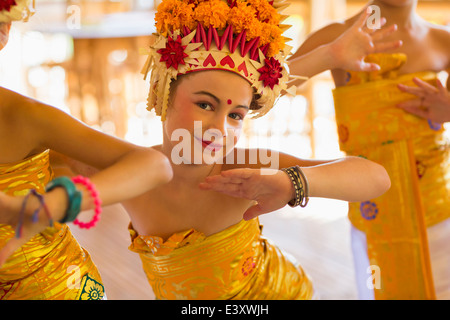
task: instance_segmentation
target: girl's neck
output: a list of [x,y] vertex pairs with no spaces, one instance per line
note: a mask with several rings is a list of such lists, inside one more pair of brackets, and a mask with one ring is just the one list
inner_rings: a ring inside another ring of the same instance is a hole
[[400,30],[407,30],[405,31],[413,30],[418,26],[420,22],[420,18],[416,12],[417,5],[417,1],[412,1],[411,4],[402,6],[392,6],[387,4],[383,1],[378,0],[374,0],[369,4],[379,6],[381,10],[381,16],[387,18],[387,25],[396,24]]
[[172,160],[172,150],[162,144],[160,151],[168,157],[172,164],[173,174],[172,183],[180,184],[188,186],[197,185],[201,182],[203,182],[206,177],[212,175],[215,169],[219,167],[215,164],[187,164],[183,163],[179,164],[174,164]]

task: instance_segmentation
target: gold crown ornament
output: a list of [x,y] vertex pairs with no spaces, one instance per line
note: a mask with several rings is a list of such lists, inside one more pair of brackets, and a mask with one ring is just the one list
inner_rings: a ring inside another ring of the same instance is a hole
[[226,70],[241,75],[254,87],[258,98],[256,102],[260,108],[249,113],[255,118],[266,114],[273,106],[275,101],[283,90],[294,94],[295,88],[286,88],[289,76],[285,59],[292,48],[285,43],[290,40],[281,34],[291,26],[280,24],[289,16],[280,14],[288,5],[284,0],[163,0],[158,7],[155,17],[157,33],[155,42],[142,53],[149,56],[142,71],[146,78],[150,72],[150,91],[148,101],[148,110],[154,109],[164,122],[167,109],[171,82],[181,75],[204,70]]
[[30,17],[34,14],[35,0],[0,0],[0,23],[9,23],[13,21],[28,21],[29,17]]

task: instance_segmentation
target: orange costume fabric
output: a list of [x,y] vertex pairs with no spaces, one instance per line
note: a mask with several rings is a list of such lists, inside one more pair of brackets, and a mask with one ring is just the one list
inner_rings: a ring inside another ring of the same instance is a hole
[[[35,236],[15,252],[0,269],[0,299],[11,300],[99,300],[104,298],[104,290],[99,273],[90,256],[77,242],[72,235],[69,227],[55,222],[54,226]],[[35,189],[41,194],[45,192],[45,185],[53,178],[53,173],[49,163],[49,150],[16,163],[6,164],[0,164],[0,190],[8,195],[22,196],[27,194],[30,189]],[[15,236],[15,231],[8,225],[0,224],[0,247],[4,246],[7,241]]]
[[165,241],[159,237],[138,235],[136,231],[130,225],[130,231],[132,242],[129,249],[140,254],[144,270],[151,285],[157,299],[166,299],[170,300],[181,299],[226,300],[230,299],[265,300],[283,299],[287,300],[296,299],[311,299],[314,295],[311,281],[301,268],[288,260],[284,254],[268,240],[261,236],[261,227],[257,218],[249,221],[242,221],[218,233],[207,236],[193,229],[174,234]]
[[369,73],[349,72],[347,85],[334,90],[335,111],[341,149],[349,155],[362,156],[383,165],[389,173],[391,180],[391,189],[381,197],[364,202],[350,204],[349,219],[355,227],[366,234],[370,265],[374,265],[380,267],[381,285],[375,292],[375,299],[434,299],[435,295],[431,271],[427,240],[427,226],[431,226],[450,218],[450,149],[444,137],[444,130],[441,126],[409,114],[396,107],[396,103],[416,98],[414,96],[400,91],[397,86],[400,83],[413,86],[412,78],[417,77],[435,86],[437,75],[432,72],[423,72],[398,76],[398,71],[406,61],[405,54],[374,54],[367,57],[366,61],[377,62],[381,67],[380,71]]

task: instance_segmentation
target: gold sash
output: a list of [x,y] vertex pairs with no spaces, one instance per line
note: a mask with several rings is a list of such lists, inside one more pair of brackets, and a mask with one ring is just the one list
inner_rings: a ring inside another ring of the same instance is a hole
[[[11,300],[40,300],[45,299],[72,300],[76,299],[85,300],[101,300],[105,294],[101,279],[96,267],[92,261],[88,252],[81,248],[72,235],[68,226],[55,223],[54,228],[48,228],[43,232],[35,236],[17,250],[13,254],[0,269],[0,300],[6,299]],[[30,189],[35,189],[40,193],[45,192],[45,185],[53,178],[53,173],[49,163],[49,150],[13,164],[0,164],[0,190],[10,195],[26,195]],[[0,248],[15,235],[14,230],[8,225],[0,224]]]
[[396,73],[406,60],[406,55],[375,54],[368,57],[367,61],[378,62],[382,68],[379,72],[367,73],[348,73],[349,80],[347,86],[335,89],[333,93],[335,104],[336,118],[341,149],[349,155],[361,156],[383,165],[389,173],[391,180],[391,189],[381,197],[363,202],[350,204],[349,219],[355,227],[365,232],[367,238],[368,254],[371,265],[379,267],[381,279],[381,288],[375,290],[375,299],[435,299],[427,241],[426,227],[447,219],[450,215],[450,187],[449,148],[444,139],[442,126],[409,114],[396,107],[397,103],[415,98],[415,96],[401,92],[396,85],[400,83],[413,86],[413,78],[418,77],[434,86],[437,74],[430,72],[424,72],[399,76]]
[[130,224],[130,231],[132,242],[130,250],[139,253],[142,261],[144,270],[151,285],[157,299],[205,299],[210,300],[239,299],[265,300],[282,299],[288,300],[295,299],[311,299],[313,294],[312,284],[308,277],[301,268],[289,261],[283,253],[266,239],[261,236],[261,228],[257,218],[250,221],[242,221],[222,231],[207,237],[201,233],[192,229],[174,234],[164,242],[160,237],[150,236],[139,236]]

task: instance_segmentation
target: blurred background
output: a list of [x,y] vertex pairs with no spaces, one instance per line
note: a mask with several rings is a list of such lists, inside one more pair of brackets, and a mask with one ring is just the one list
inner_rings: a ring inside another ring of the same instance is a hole
[[[36,0],[36,13],[28,23],[13,22],[9,43],[0,53],[0,85],[61,109],[96,129],[140,145],[149,146],[162,142],[160,119],[146,109],[148,86],[140,72],[145,60],[138,50],[147,46],[150,34],[154,32],[154,13],[159,0]],[[324,299],[356,299],[349,239],[349,223],[346,218],[347,203],[313,198],[305,210],[285,209],[261,218],[265,234],[298,259],[314,279],[319,292]],[[325,72],[310,80],[298,90],[296,97],[281,97],[273,111],[261,119],[245,121],[246,130],[238,145],[248,147],[268,147],[304,158],[334,159],[343,155],[339,150],[332,95],[333,83],[329,72]],[[107,207],[97,230],[85,231],[72,227],[76,237],[88,250],[97,264],[104,279],[108,299],[152,299],[153,295],[142,271],[138,255],[126,250],[130,240],[127,232],[128,218],[120,205]],[[357,13],[367,1],[347,0],[292,0],[287,12],[292,15],[286,23],[294,26],[285,33],[295,50],[310,33],[333,21],[343,19]],[[450,0],[430,1],[420,0],[418,11],[422,17],[436,24],[450,25]]]

